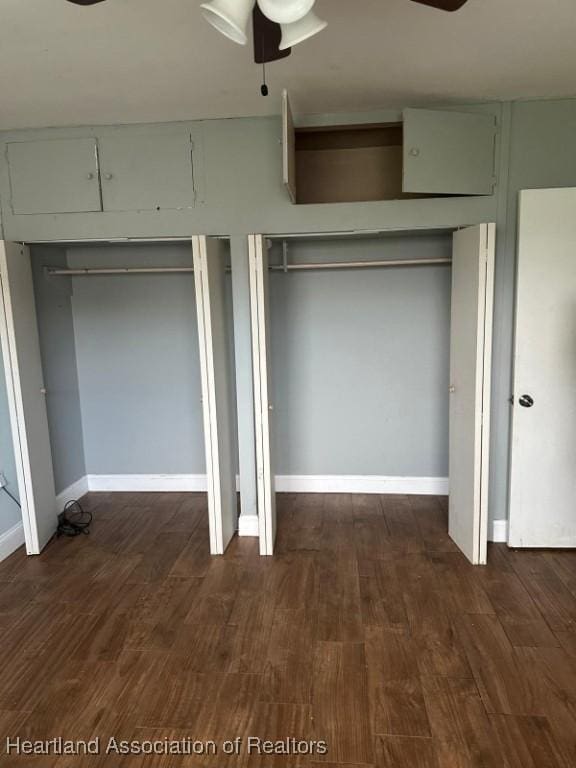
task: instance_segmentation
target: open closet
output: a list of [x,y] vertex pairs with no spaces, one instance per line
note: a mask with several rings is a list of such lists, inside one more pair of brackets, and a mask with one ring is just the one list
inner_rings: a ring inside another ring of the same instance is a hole
[[57,516],[66,500],[87,491],[207,492],[209,544],[211,554],[222,554],[237,530],[236,482],[237,448],[228,240],[197,237],[186,240],[56,243],[26,246],[7,242],[0,245],[1,306],[0,329],[27,551],[37,555],[55,533]]
[[457,231],[319,234],[283,237],[249,237],[258,488],[261,554],[273,555],[276,532],[276,491],[311,492],[449,494],[449,534],[472,563],[486,563],[491,339],[495,225],[484,224]]

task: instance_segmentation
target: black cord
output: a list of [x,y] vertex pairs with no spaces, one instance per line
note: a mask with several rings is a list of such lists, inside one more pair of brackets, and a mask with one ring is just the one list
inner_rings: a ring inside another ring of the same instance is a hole
[[65,506],[63,511],[58,518],[58,526],[57,533],[58,537],[63,535],[73,537],[83,534],[87,536],[90,532],[89,528],[92,522],[93,517],[91,513],[84,511],[78,500],[71,500]]
[[21,505],[18,499],[4,486],[2,486],[1,490],[5,492],[20,509],[21,509]]

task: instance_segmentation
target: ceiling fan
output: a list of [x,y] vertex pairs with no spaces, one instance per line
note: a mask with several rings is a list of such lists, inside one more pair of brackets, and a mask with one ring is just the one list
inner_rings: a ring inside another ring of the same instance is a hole
[[[292,47],[320,32],[327,26],[327,22],[319,18],[313,11],[315,0],[257,0],[208,0],[200,5],[201,12],[205,19],[228,38],[241,45],[247,44],[249,23],[252,16],[254,36],[254,57],[256,63],[263,64],[281,59],[290,55]],[[411,1],[444,11],[453,12],[461,8],[468,0],[411,0]],[[84,6],[94,5],[105,0],[68,0],[68,2]]]

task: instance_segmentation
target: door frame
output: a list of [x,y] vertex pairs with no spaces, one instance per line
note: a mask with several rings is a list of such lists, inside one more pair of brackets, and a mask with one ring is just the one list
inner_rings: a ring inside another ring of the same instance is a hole
[[[254,381],[255,431],[258,489],[258,510],[261,550],[261,554],[273,554],[273,541],[271,551],[266,551],[266,521],[271,515],[270,503],[267,498],[270,492],[274,495],[274,476],[267,484],[265,479],[266,469],[271,476],[270,441],[268,412],[263,409],[262,390],[262,378],[265,367],[262,362],[262,345],[260,340],[264,318],[263,295],[253,263],[256,252],[256,239],[265,244],[267,238],[281,239],[349,236],[367,234],[380,235],[387,233],[405,234],[419,231],[411,226],[397,229],[312,232],[281,234],[271,233],[248,236],[250,253],[251,305]],[[478,384],[482,387],[481,412],[476,414],[481,430],[481,438],[475,458],[477,471],[476,496],[478,504],[475,524],[477,536],[474,546],[473,565],[486,564],[487,554],[489,511],[488,507],[489,495],[490,443],[492,347],[494,295],[493,289],[489,289],[484,296],[484,306],[479,308],[484,326],[481,373]],[[429,228],[436,232],[454,233],[459,230],[477,227],[485,227],[487,253],[495,250],[496,224],[492,222],[481,222],[456,227],[444,226]],[[488,286],[493,288],[495,263],[493,258],[486,261],[486,279]],[[269,451],[266,461],[266,447]]]
[[[5,275],[0,271],[0,339],[7,387],[8,403],[20,502],[27,554],[39,556],[41,549],[36,522],[32,478],[32,469],[25,427],[25,413],[21,395],[20,378],[14,329],[9,321],[11,310],[11,300]],[[217,478],[210,470],[209,458],[214,456],[212,426],[214,421],[212,407],[214,399],[213,394],[214,381],[207,370],[202,370],[204,365],[202,346],[210,352],[206,359],[210,361],[213,351],[211,345],[207,343],[204,312],[210,310],[209,303],[202,313],[197,305],[198,327],[198,337],[202,386],[202,404],[207,464],[207,475],[208,495],[212,500],[209,510],[210,548],[212,556],[223,554],[224,549],[221,524],[216,520],[216,514],[218,497],[214,488]],[[192,235],[188,237],[133,238],[132,243],[171,243],[178,242],[190,244],[190,251],[194,258],[193,247],[195,240],[206,241],[204,236]],[[205,274],[194,275],[202,295],[206,296]],[[104,238],[90,238],[77,242],[111,244],[117,241]],[[43,244],[60,245],[63,240],[43,241]],[[0,239],[0,248],[4,247],[4,242],[13,242]],[[210,440],[210,451],[206,442]]]

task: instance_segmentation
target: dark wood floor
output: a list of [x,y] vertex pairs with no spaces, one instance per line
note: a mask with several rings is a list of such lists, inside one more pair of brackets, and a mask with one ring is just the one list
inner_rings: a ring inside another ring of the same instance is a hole
[[492,545],[488,568],[471,568],[447,537],[446,501],[430,497],[284,496],[279,499],[278,556],[258,558],[255,540],[235,540],[224,558],[209,558],[205,498],[192,494],[100,494],[85,498],[95,515],[91,536],[54,541],[40,558],[27,559],[20,551],[0,565],[0,737],[4,749],[5,737],[87,739],[173,739],[224,740],[251,736],[271,739],[327,740],[328,756],[150,757],[0,757],[0,766],[255,766],[269,768],[378,766],[384,768],[571,768],[576,765],[576,552],[541,553],[512,551]]

